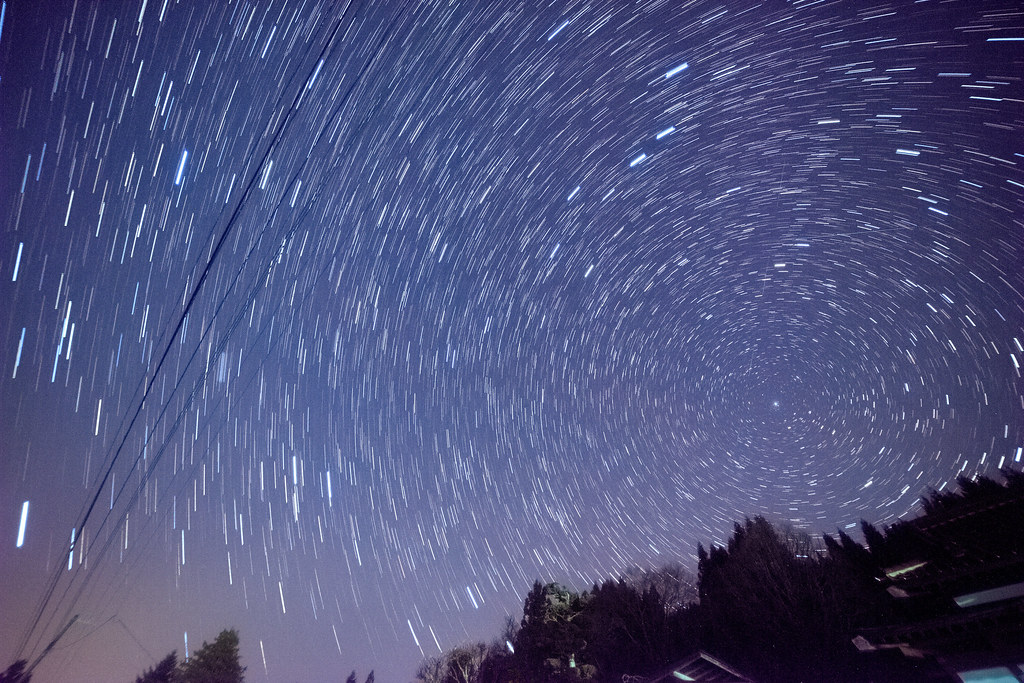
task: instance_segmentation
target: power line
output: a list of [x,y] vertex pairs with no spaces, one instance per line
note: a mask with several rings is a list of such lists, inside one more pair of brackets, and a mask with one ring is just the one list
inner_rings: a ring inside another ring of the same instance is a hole
[[[200,276],[194,285],[171,333],[165,336],[166,342],[156,365],[151,373],[136,407],[110,460],[77,527],[80,532],[70,545],[69,554],[85,543],[86,527],[122,453],[149,396],[177,338],[229,236],[232,232],[243,208],[271,154],[278,146],[294,118],[312,76],[333,49],[335,41],[352,5],[349,3],[331,30],[320,52],[310,68],[306,77],[300,84],[284,116],[280,118],[268,144],[250,176],[209,256]],[[34,634],[38,630],[64,573],[63,566],[58,564],[41,598],[31,625],[20,642],[15,659],[21,658]],[[314,145],[318,142],[334,117],[347,102],[353,91],[377,56],[388,33],[384,32],[373,53],[319,130]],[[213,318],[179,374],[157,421],[162,420],[168,406],[213,324]],[[170,433],[174,432],[199,389],[209,374],[209,368],[197,381],[181,409]],[[66,624],[55,639],[45,648],[29,669],[34,668],[78,618],[76,614]],[[159,459],[155,459],[128,502],[129,507],[137,500],[139,492],[145,485]],[[77,603],[87,585],[89,576],[82,580],[71,604]],[[111,517],[113,504],[94,533],[98,536]],[[101,559],[109,548],[113,537],[113,530],[97,554]],[[294,176],[290,188],[309,160],[308,155]],[[120,503],[127,482],[126,478],[115,500]],[[231,289],[223,295],[216,311],[220,311]],[[55,611],[41,628],[46,629],[56,616]],[[71,588],[70,583],[57,603],[63,602]],[[234,329],[242,317],[237,315],[230,329]],[[230,335],[230,331],[222,340],[219,349],[223,347]],[[255,287],[247,298],[250,303],[255,295]],[[134,471],[138,464],[138,457],[127,475]],[[251,160],[255,152],[256,146],[248,155]],[[71,583],[79,574],[76,570]],[[287,194],[287,189],[278,205]]]

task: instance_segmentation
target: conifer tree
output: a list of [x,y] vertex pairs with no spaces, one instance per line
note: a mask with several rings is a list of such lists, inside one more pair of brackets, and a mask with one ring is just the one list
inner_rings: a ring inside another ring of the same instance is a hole
[[177,661],[176,652],[172,651],[152,668],[148,670],[136,679],[135,683],[173,683],[176,670],[178,665]]
[[182,683],[242,683],[245,669],[240,663],[239,652],[239,636],[233,628],[222,631],[211,644],[204,642],[202,647],[180,665],[178,681]]

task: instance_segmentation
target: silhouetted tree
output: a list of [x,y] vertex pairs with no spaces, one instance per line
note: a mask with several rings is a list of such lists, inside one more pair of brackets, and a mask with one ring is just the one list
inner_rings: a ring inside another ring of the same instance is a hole
[[446,664],[442,683],[474,683],[478,678],[479,672],[488,648],[482,643],[476,644],[460,646],[446,653]]
[[175,675],[178,664],[177,661],[176,652],[172,651],[158,663],[136,679],[135,683],[173,683],[175,680]]
[[355,670],[353,670],[347,678],[345,683],[357,683],[357,676]]
[[24,672],[28,664],[27,660],[21,659],[11,664],[3,673],[0,673],[0,683],[29,683],[32,674]]
[[[891,579],[926,563],[938,568],[969,552],[978,557],[1015,557],[1024,551],[1024,536],[1005,531],[1024,527],[1024,473],[1005,470],[1006,485],[964,478],[957,493],[932,493],[925,501],[925,517],[896,523],[882,530],[862,520],[866,548],[840,529],[835,537],[825,535],[820,544],[800,529],[775,527],[761,516],[736,524],[725,546],[698,547],[698,574],[695,585],[684,568],[676,564],[648,573],[637,567],[580,595],[555,583],[535,582],[525,599],[519,629],[511,618],[502,636],[488,645],[462,646],[423,663],[417,679],[425,683],[558,683],[587,680],[609,683],[643,678],[700,648],[719,656],[758,681],[830,680],[839,683],[868,680],[938,680],[935,662],[903,657],[897,652],[859,653],[851,640],[865,629],[927,618],[933,606],[948,610],[949,594],[916,595],[912,601],[899,598]],[[947,523],[951,514],[958,520],[956,535],[943,534],[940,541],[929,529]]]
[[245,667],[241,666],[239,656],[239,640],[237,632],[233,629],[222,631],[211,644],[204,642],[201,648],[179,666],[179,680],[183,683],[240,683],[243,679]]
[[668,627],[668,610],[658,591],[651,585],[642,593],[624,580],[606,582],[593,590],[591,600],[586,604],[585,661],[595,664],[600,680],[620,680],[623,674],[644,675],[666,664],[674,653]]
[[1015,470],[1008,467],[1004,467],[1000,471],[1006,481],[1006,486],[1008,490],[1018,493],[1024,492],[1024,470]]
[[672,562],[652,570],[643,570],[637,567],[627,571],[623,577],[625,583],[635,588],[640,595],[651,589],[656,590],[666,610],[671,611],[683,608],[697,600],[697,577],[680,562]]
[[870,523],[861,518],[860,523],[862,532],[869,551],[877,564],[881,567],[887,566],[891,563],[892,559],[890,555],[884,534]]
[[420,683],[441,683],[445,670],[446,664],[446,660],[444,656],[433,656],[423,660],[417,670],[415,676],[415,680]]
[[524,602],[524,615],[514,645],[523,678],[537,682],[561,680],[566,674],[565,669],[579,669],[581,662],[577,661],[585,646],[584,619],[579,619],[589,596],[585,594],[581,596],[556,583],[542,584],[537,580]]
[[1007,497],[1008,493],[1018,493],[1024,490],[1024,471],[1004,467],[1000,471],[1005,481],[1004,485],[984,475],[973,479],[964,475],[957,476],[958,491],[938,491],[930,488],[926,495],[922,497],[921,504],[926,514],[932,514],[994,499]]
[[699,585],[701,618],[705,646],[755,677],[764,680],[836,680],[836,666],[853,667],[856,654],[837,611],[843,600],[832,591],[826,565],[811,557],[797,557],[772,525],[760,516],[736,527],[726,549],[713,547],[709,553],[699,546]]
[[515,680],[516,665],[517,661],[512,644],[516,637],[518,627],[514,618],[507,617],[502,634],[490,644],[487,650],[484,660],[481,664],[477,678],[479,683],[508,683]]

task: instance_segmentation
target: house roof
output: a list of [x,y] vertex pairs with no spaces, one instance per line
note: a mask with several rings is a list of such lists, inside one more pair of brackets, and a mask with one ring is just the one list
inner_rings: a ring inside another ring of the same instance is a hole
[[750,679],[745,677],[721,661],[702,651],[697,651],[688,657],[678,662],[666,670],[649,679],[648,683],[679,683],[679,681],[699,681],[703,683],[752,683]]

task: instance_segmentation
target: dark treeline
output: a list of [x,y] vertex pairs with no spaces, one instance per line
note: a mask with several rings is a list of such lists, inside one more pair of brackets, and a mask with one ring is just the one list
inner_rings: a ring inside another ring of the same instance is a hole
[[[245,667],[241,665],[239,651],[239,636],[235,629],[227,629],[222,631],[212,643],[206,642],[187,659],[179,661],[175,651],[171,652],[159,662],[134,679],[136,683],[243,683]],[[22,659],[15,662],[0,674],[0,683],[31,683],[31,674],[26,660]]]
[[243,683],[245,668],[240,664],[238,632],[233,629],[227,629],[222,631],[212,643],[205,643],[188,658],[179,662],[174,651],[140,676],[136,678],[135,683]]
[[[817,542],[804,533],[777,528],[760,516],[737,523],[725,547],[699,545],[696,580],[680,565],[631,574],[578,593],[556,583],[535,582],[524,601],[522,621],[508,620],[503,633],[492,642],[464,645],[422,662],[416,679],[428,683],[485,683],[591,681],[604,683],[645,680],[699,650],[709,653],[756,681],[890,681],[949,680],[934,660],[906,658],[896,650],[860,652],[852,641],[862,630],[922,617],[920,602],[900,601],[887,590],[886,569],[923,556],[940,562],[949,551],[915,533],[912,522],[899,522],[882,531],[863,520],[860,527],[867,545],[861,545],[842,530]],[[1002,496],[1024,499],[1024,474],[1004,469],[1005,485],[990,479],[959,479],[959,493],[930,491],[922,501],[924,516],[946,514]],[[1003,537],[1006,529],[977,529],[977,533]]]
[[[697,575],[678,562],[652,571],[634,570],[580,593],[555,583],[535,582],[525,598],[521,620],[508,619],[502,633],[492,641],[463,645],[423,662],[415,676],[424,683],[557,683],[585,680],[600,683],[644,682],[698,651],[706,652],[753,680],[768,683],[776,681],[954,681],[934,659],[905,657],[896,649],[858,650],[853,640],[943,617],[956,594],[965,597],[977,589],[958,568],[968,566],[992,585],[1020,588],[1024,535],[1024,473],[1003,468],[1004,484],[988,478],[958,478],[958,492],[930,491],[922,500],[923,516],[880,529],[862,520],[863,546],[841,530],[818,541],[794,529],[776,527],[760,516],[736,524],[725,546],[698,547]],[[240,683],[244,676],[236,630],[226,630],[181,662],[174,651],[136,679],[136,683]],[[933,577],[945,573],[954,578],[945,589],[908,596],[905,588],[916,588],[902,580],[927,564]],[[19,660],[0,673],[0,683],[29,683],[32,674],[25,660]],[[1010,614],[1008,640],[1024,635],[1024,604]],[[345,683],[358,683],[354,670]],[[371,671],[364,683],[375,681]]]

